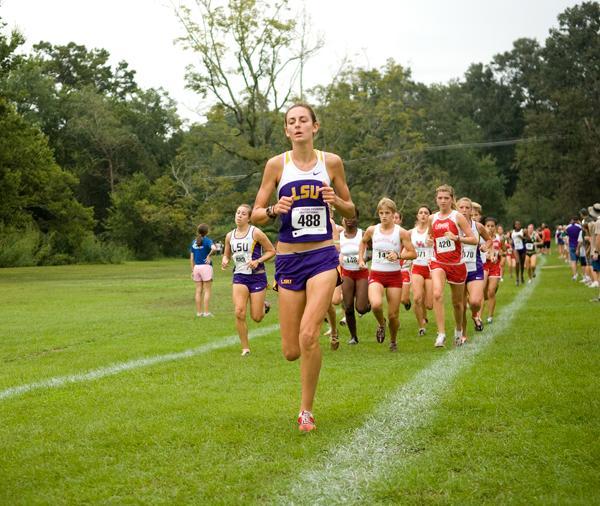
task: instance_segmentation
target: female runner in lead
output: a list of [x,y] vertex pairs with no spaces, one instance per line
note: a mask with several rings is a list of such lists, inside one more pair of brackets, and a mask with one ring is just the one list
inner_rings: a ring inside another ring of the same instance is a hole
[[[444,290],[446,280],[450,284],[455,323],[455,344],[459,345],[463,343],[462,338],[463,296],[464,286],[467,276],[467,271],[462,259],[461,243],[475,245],[478,241],[473,234],[471,227],[464,216],[456,211],[454,207],[454,189],[448,185],[441,185],[436,190],[436,201],[439,211],[429,217],[429,234],[433,239],[434,252],[430,265],[431,274],[433,282],[433,303],[438,333],[435,343],[435,347],[443,347],[446,339],[445,329]],[[462,235],[458,232],[462,231]]]
[[[319,345],[320,327],[326,314],[338,279],[339,255],[333,243],[328,203],[332,205],[344,217],[351,218],[355,216],[355,210],[346,181],[343,164],[339,156],[314,149],[313,142],[320,126],[312,108],[305,104],[295,104],[285,113],[284,130],[292,145],[292,150],[273,157],[267,162],[252,214],[253,223],[262,224],[279,216],[281,221],[275,266],[280,309],[279,316],[283,353],[286,359],[291,361],[301,358],[301,399],[298,423],[300,432],[309,432],[317,428],[312,411],[321,365],[321,351]],[[269,205],[269,200],[275,191],[277,200],[274,205]]]
[[428,225],[431,212],[428,206],[423,205],[418,208],[415,226],[411,231],[411,240],[418,256],[412,263],[412,285],[414,301],[414,308],[418,326],[418,333],[421,337],[426,334],[427,314],[427,310],[431,310],[433,306],[432,289],[432,284],[429,263],[431,259],[433,251],[433,244],[429,234]]
[[236,324],[242,347],[242,357],[250,354],[246,316],[248,301],[250,301],[251,318],[256,322],[260,322],[270,307],[265,299],[267,284],[267,278],[264,266],[264,262],[275,256],[275,250],[269,238],[260,230],[249,223],[251,208],[248,204],[243,204],[238,207],[235,217],[236,227],[226,235],[224,252],[222,260],[222,270],[226,268],[230,259],[234,260],[234,268],[232,293],[235,310]]

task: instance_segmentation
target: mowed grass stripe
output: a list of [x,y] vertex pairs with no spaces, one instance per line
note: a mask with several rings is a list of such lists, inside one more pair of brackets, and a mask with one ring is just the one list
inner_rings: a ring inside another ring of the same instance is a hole
[[510,304],[502,308],[495,321],[482,335],[465,346],[447,353],[417,374],[412,380],[388,396],[362,426],[356,430],[346,443],[332,449],[321,464],[308,470],[298,472],[301,479],[293,484],[289,495],[275,498],[274,502],[292,504],[316,504],[361,503],[365,501],[368,487],[373,482],[383,479],[390,471],[390,466],[397,458],[411,449],[411,435],[431,422],[436,412],[436,406],[451,387],[456,376],[473,363],[474,359],[495,337],[509,329],[518,313],[528,300],[539,280],[539,275],[534,282],[523,287]]
[[[135,369],[188,358],[215,350],[238,344],[240,338],[236,335],[231,335],[217,341],[212,342],[187,350],[122,362],[99,368],[83,373],[49,378],[41,381],[17,386],[0,391],[0,400],[18,396],[39,389],[57,388],[70,384],[92,381]],[[279,328],[279,324],[254,330],[249,333],[249,339],[270,334]]]

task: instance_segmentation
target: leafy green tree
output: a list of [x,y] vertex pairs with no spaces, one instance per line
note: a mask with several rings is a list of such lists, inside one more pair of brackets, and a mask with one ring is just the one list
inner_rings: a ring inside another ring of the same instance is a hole
[[196,0],[194,7],[184,6],[176,11],[185,30],[181,42],[186,48],[196,52],[202,61],[198,69],[189,68],[187,78],[189,87],[203,96],[210,96],[223,110],[221,126],[226,135],[212,139],[227,150],[243,158],[262,164],[268,157],[273,134],[279,126],[280,113],[293,95],[299,71],[308,58],[322,46],[321,40],[310,44],[305,24],[298,23],[294,15],[290,13],[287,0],[278,0],[272,3],[261,0],[230,0],[224,5],[214,6],[211,0]]
[[0,98],[0,189],[0,233],[4,230],[21,230],[34,226],[46,235],[47,242],[45,256],[41,261],[50,262],[59,253],[66,255],[66,261],[76,251],[81,239],[93,228],[92,210],[84,207],[75,199],[73,190],[77,182],[75,177],[62,169],[55,163],[46,138],[37,128],[30,125],[14,111],[13,107],[4,100]]
[[544,63],[539,70],[537,82],[542,83],[537,104],[526,112],[527,125],[526,130],[527,136],[546,140],[541,144],[520,146],[516,153],[520,171],[517,194],[511,204],[512,214],[522,213],[530,220],[545,219],[531,203],[539,195],[543,198],[539,207],[550,216],[558,221],[564,221],[581,207],[589,205],[597,200],[600,177],[600,67],[600,5],[596,2],[585,2],[566,10],[558,17],[559,27],[551,30],[541,51],[541,58]]

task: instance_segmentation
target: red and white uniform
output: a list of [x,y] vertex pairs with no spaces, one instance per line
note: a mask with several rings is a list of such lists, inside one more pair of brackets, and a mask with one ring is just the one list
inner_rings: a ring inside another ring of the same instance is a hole
[[487,260],[484,265],[484,269],[488,272],[488,276],[491,277],[498,278],[502,277],[501,260],[500,254],[502,245],[502,238],[497,234],[492,241],[492,248],[488,251]]
[[449,215],[442,217],[439,211],[432,215],[432,231],[434,246],[433,258],[430,264],[430,270],[440,269],[445,270],[448,283],[459,284],[465,283],[467,271],[462,259],[462,254],[461,243],[445,236],[446,232],[451,232],[454,236],[459,236],[458,215],[458,211],[452,210]]
[[354,279],[367,279],[369,274],[368,269],[359,269],[358,260],[359,247],[363,236],[363,231],[359,227],[354,237],[347,238],[343,229],[340,233],[340,246],[341,268],[341,275],[344,277],[348,277]]
[[428,245],[429,236],[427,228],[421,234],[416,227],[411,230],[411,241],[416,250],[417,256],[412,263],[412,274],[420,275],[425,279],[430,279],[430,271],[429,264],[433,255],[433,248]]
[[393,251],[400,257],[401,248],[400,231],[401,229],[399,225],[394,225],[393,230],[389,233],[382,233],[380,224],[375,226],[372,238],[372,252],[371,271],[369,277],[369,284],[375,282],[379,283],[385,287],[402,287],[401,267],[399,261],[390,261],[386,258],[389,253]]

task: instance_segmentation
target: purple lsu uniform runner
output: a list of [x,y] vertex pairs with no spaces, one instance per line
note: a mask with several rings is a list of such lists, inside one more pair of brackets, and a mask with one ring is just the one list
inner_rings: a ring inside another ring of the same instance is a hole
[[259,263],[256,269],[252,270],[248,264],[252,260],[256,260],[262,256],[262,246],[253,238],[255,227],[251,225],[244,237],[237,238],[235,229],[231,232],[230,239],[230,246],[234,265],[233,284],[244,284],[251,293],[259,292],[265,289],[267,285],[267,279],[264,266],[264,263]]
[[[278,199],[284,196],[293,198],[292,207],[288,213],[280,215],[281,224],[278,241],[287,243],[320,242],[332,239],[332,228],[328,206],[324,201],[319,190],[325,182],[329,186],[331,182],[325,163],[325,153],[316,149],[317,162],[311,170],[302,170],[295,166],[290,151],[283,154],[283,170],[277,189]],[[279,286],[293,290],[305,290],[307,279],[321,272],[337,268],[339,264],[339,257],[335,246],[328,246],[323,248],[300,253],[280,254],[276,256],[276,271],[275,278]]]

